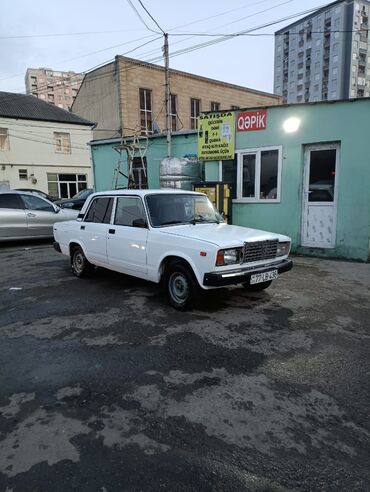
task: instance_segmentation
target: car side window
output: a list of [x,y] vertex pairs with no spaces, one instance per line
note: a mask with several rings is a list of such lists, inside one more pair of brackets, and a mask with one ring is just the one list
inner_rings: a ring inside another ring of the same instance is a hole
[[87,214],[84,221],[87,222],[100,223],[109,224],[110,222],[111,215],[113,203],[113,198],[107,197],[102,197],[94,199],[90,206]]
[[23,201],[26,209],[38,211],[53,212],[54,214],[55,210],[54,207],[49,203],[45,200],[39,197],[32,195],[21,195]]
[[133,221],[137,219],[142,219],[146,221],[145,213],[142,201],[136,197],[118,197],[115,215],[114,224],[117,225],[128,226],[133,227]]
[[3,193],[5,194],[0,194],[0,208],[17,209],[22,209],[24,208],[23,203],[19,196],[15,194],[9,194]]

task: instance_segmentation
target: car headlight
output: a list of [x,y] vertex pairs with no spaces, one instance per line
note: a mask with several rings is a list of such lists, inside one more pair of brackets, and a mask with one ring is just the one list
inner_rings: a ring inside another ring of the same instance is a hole
[[278,243],[276,255],[277,257],[282,256],[288,255],[290,250],[290,242],[288,241],[284,242],[280,242]]
[[227,265],[236,264],[241,262],[243,248],[231,248],[233,249],[229,249],[219,250],[217,254],[216,261],[216,266],[222,266]]

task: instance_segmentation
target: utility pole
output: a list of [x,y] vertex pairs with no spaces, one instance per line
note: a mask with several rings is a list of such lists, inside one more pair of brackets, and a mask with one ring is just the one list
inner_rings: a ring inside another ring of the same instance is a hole
[[169,61],[169,54],[168,37],[168,33],[164,33],[164,43],[163,52],[165,63],[165,91],[166,123],[166,130],[167,152],[167,157],[171,158],[171,97],[170,84]]

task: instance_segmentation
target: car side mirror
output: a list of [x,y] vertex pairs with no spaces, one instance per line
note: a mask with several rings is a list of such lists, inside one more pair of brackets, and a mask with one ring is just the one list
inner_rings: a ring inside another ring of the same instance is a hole
[[147,224],[146,220],[142,218],[138,218],[133,220],[132,225],[134,227],[143,228],[147,228]]
[[59,213],[61,209],[61,208],[56,205],[54,205],[54,209],[55,213]]

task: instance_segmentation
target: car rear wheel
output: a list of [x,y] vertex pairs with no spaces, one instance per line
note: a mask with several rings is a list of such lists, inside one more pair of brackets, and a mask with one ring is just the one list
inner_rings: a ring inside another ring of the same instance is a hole
[[86,258],[81,247],[77,246],[73,250],[71,256],[71,263],[72,271],[74,275],[80,278],[87,276],[93,270],[93,266]]
[[184,262],[172,262],[167,268],[165,275],[164,283],[169,303],[176,309],[182,311],[189,309],[193,304],[195,299],[200,291],[200,287],[191,269]]
[[251,285],[248,283],[244,283],[242,284],[245,289],[251,292],[259,292],[266,289],[267,288],[271,285],[272,281],[272,280],[269,281]]

